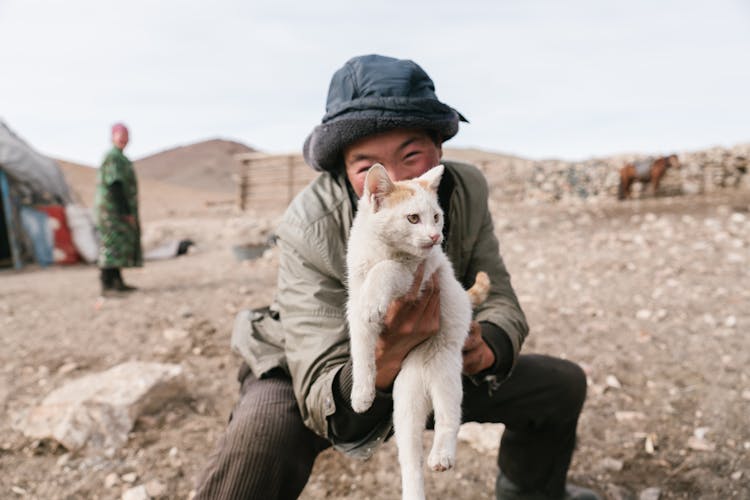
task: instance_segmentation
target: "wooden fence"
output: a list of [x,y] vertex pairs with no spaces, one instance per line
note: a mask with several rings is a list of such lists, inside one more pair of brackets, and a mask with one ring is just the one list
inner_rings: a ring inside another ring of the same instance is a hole
[[272,155],[261,153],[244,153],[236,156],[240,164],[239,172],[235,178],[237,189],[236,206],[240,211],[253,210],[263,211],[272,210],[283,210],[300,190],[319,174],[304,163],[302,156],[298,154],[284,154]]

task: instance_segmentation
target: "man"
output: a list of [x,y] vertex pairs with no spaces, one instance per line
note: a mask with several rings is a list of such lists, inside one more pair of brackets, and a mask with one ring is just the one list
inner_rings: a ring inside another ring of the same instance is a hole
[[[351,369],[345,311],[345,246],[367,170],[378,161],[395,180],[416,177],[441,161],[443,142],[457,133],[461,115],[437,99],[431,79],[414,62],[375,55],[353,58],[333,75],[324,118],[305,141],[303,152],[307,163],[323,173],[291,203],[277,231],[280,257],[276,302],[268,311],[239,315],[231,343],[246,361],[239,373],[241,391],[226,431],[199,482],[197,498],[296,498],[305,486],[317,453],[331,445],[352,456],[367,457],[392,433],[390,389],[407,352],[437,331],[441,295],[434,285],[419,296],[415,290],[390,305],[376,351],[376,398],[370,409],[358,415],[350,405]],[[465,288],[481,269],[489,274],[493,285],[488,300],[476,310],[464,351],[464,420],[506,423],[498,458],[497,499],[598,498],[590,491],[564,485],[575,442],[576,425],[585,397],[586,377],[576,364],[550,357],[518,354],[528,329],[499,252],[487,203],[488,187],[480,171],[468,165],[444,161],[446,169],[437,194],[446,215],[444,248]]]
[[129,141],[129,132],[126,126],[118,122],[111,128],[112,148],[107,154],[98,172],[95,205],[100,242],[98,263],[100,268],[101,289],[103,297],[131,292],[137,289],[124,283],[120,268],[125,267],[142,267],[142,254],[140,238],[140,227],[138,213],[138,194],[136,177],[132,164],[123,152]]

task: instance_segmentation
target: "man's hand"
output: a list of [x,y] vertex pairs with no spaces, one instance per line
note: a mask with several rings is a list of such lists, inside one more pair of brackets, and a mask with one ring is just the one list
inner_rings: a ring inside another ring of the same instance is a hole
[[402,361],[411,350],[425,340],[436,334],[439,330],[440,322],[440,294],[438,278],[435,274],[428,280],[423,291],[420,296],[420,287],[424,274],[424,266],[420,265],[415,274],[413,285],[406,295],[393,301],[387,310],[384,322],[384,329],[379,338],[376,345],[376,387],[382,391],[390,388],[401,367]]
[[473,375],[487,369],[495,363],[495,357],[494,353],[486,343],[481,335],[481,326],[477,321],[472,321],[469,334],[465,342],[462,353],[463,357],[463,372],[467,375]]

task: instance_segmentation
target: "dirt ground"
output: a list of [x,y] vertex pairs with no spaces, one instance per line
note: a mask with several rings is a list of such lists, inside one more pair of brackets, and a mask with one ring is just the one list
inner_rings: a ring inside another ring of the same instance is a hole
[[[569,474],[572,481],[595,488],[610,498],[636,498],[648,488],[658,488],[663,499],[750,499],[750,343],[750,191],[727,191],[710,195],[573,205],[493,204],[502,253],[532,330],[523,351],[546,353],[578,361],[589,375],[589,392],[579,428],[579,445]],[[123,271],[126,279],[141,289],[127,298],[100,300],[96,267],[82,265],[0,272],[0,412],[0,498],[115,499],[127,488],[157,480],[165,487],[162,498],[189,498],[195,479],[223,429],[238,389],[234,378],[240,361],[229,349],[230,330],[236,311],[268,304],[273,294],[277,261],[273,250],[260,260],[239,262],[230,251],[247,223],[226,209],[192,217],[148,221],[145,226],[152,236],[190,238],[198,244],[194,253],[171,260],[151,262],[141,269]],[[189,393],[155,415],[140,418],[126,446],[110,456],[78,456],[50,443],[30,440],[13,428],[13,421],[53,389],[81,375],[104,370],[129,359],[182,364],[189,380]],[[395,499],[400,493],[395,446],[389,441],[370,461],[358,462],[328,450],[320,456],[302,498]],[[480,452],[461,441],[456,469],[448,473],[426,473],[428,498],[473,499],[494,498],[495,452]],[[171,327],[189,331],[188,341],[173,342],[162,334]],[[259,237],[274,221],[262,220],[246,231]]]

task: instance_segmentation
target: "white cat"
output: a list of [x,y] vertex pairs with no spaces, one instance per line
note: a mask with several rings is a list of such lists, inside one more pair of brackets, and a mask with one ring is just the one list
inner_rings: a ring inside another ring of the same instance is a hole
[[347,307],[353,368],[352,408],[359,413],[366,411],[371,405],[375,395],[375,349],[387,309],[393,300],[403,296],[410,290],[418,266],[424,262],[424,276],[420,289],[437,272],[440,294],[440,331],[433,337],[414,348],[405,359],[393,385],[394,425],[402,476],[402,494],[404,499],[423,499],[422,435],[429,413],[434,410],[435,429],[433,445],[427,463],[435,471],[447,470],[454,465],[457,436],[461,420],[462,384],[462,349],[470,327],[472,307],[485,299],[490,286],[486,273],[478,273],[475,284],[468,294],[457,280],[450,262],[442,250],[443,214],[437,199],[437,190],[444,171],[443,165],[438,165],[414,180],[393,182],[382,165],[376,163],[368,172],[349,240],[347,260],[349,293]]

